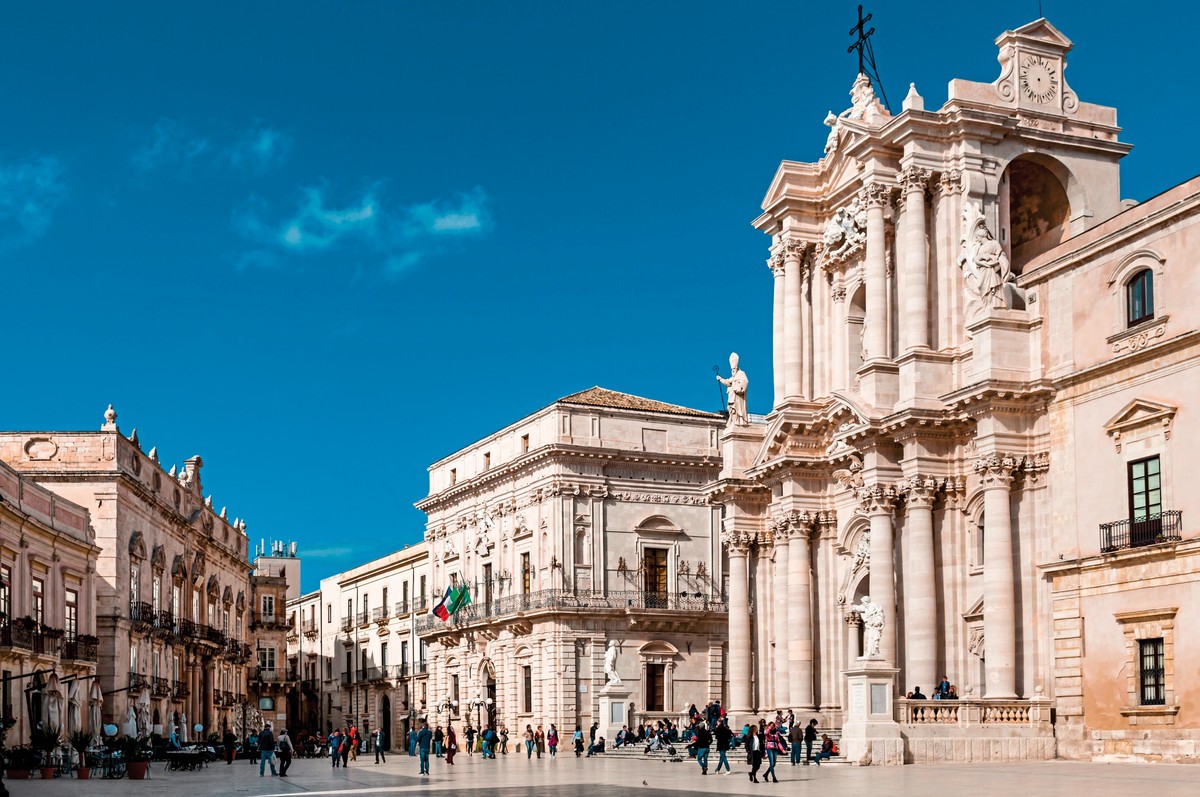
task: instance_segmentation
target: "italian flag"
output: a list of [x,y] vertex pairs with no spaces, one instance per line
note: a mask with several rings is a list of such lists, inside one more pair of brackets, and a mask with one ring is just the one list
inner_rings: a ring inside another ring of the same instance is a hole
[[443,597],[431,612],[445,622],[457,611],[471,602],[468,589],[465,585],[448,587]]

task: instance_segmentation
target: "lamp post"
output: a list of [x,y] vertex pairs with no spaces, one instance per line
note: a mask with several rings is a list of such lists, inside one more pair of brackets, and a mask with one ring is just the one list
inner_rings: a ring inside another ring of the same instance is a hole
[[475,710],[477,719],[476,726],[477,730],[481,732],[483,727],[481,720],[481,713],[484,708],[488,708],[490,716],[490,709],[493,703],[491,698],[484,698],[478,695],[469,702],[471,708]]

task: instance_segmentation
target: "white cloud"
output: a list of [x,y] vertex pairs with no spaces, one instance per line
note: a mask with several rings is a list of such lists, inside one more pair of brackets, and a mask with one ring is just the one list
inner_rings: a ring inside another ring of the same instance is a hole
[[66,188],[62,180],[62,165],[56,157],[39,156],[27,159],[0,164],[0,242],[10,245],[25,244],[43,235],[51,223],[53,212],[66,195]]
[[161,117],[149,132],[148,141],[135,150],[132,157],[135,166],[143,172],[166,167],[184,170],[194,167],[225,167],[254,174],[262,174],[282,164],[290,151],[291,141],[287,135],[274,128],[258,125],[240,133],[220,131],[206,135],[198,133],[178,121]]
[[397,207],[387,205],[380,197],[380,188],[372,187],[349,199],[332,200],[322,186],[303,189],[298,207],[291,213],[270,221],[271,211],[260,199],[252,198],[235,214],[235,227],[260,247],[252,258],[243,257],[238,263],[246,268],[265,261],[262,248],[301,256],[333,251],[377,258],[381,263],[381,273],[389,277],[396,277],[416,267],[429,256],[437,254],[460,241],[486,233],[490,224],[488,198],[481,188],[476,188],[453,198]]

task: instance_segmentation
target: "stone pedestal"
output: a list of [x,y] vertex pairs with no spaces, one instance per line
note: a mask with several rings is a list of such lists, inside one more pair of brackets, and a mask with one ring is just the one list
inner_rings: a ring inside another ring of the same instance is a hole
[[1012,381],[1028,381],[1038,377],[1035,364],[1037,339],[1034,333],[1040,325],[1040,319],[1031,318],[1028,311],[993,309],[984,317],[967,327],[972,336],[972,357],[966,375],[968,382],[989,379]]
[[616,736],[622,727],[629,724],[628,710],[629,706],[629,699],[632,691],[625,683],[615,684],[610,683],[599,689],[599,727],[596,735],[605,737],[606,748],[611,750],[615,742]]
[[722,456],[721,479],[745,479],[745,470],[752,468],[762,442],[762,427],[749,426],[741,427],[729,423],[719,436]]
[[857,392],[870,404],[876,407],[891,407],[897,404],[899,399],[899,367],[892,361],[880,359],[872,359],[857,370],[858,386]]
[[898,669],[879,659],[860,659],[842,673],[847,680],[847,702],[846,719],[842,726],[841,751],[849,762],[864,765],[902,765],[904,761],[904,742],[899,724],[896,720],[893,700]]

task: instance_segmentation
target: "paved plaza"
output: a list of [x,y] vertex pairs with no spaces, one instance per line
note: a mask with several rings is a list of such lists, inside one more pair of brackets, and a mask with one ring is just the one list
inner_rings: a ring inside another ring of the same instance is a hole
[[736,761],[734,774],[702,777],[694,764],[624,758],[578,759],[571,755],[530,761],[515,755],[492,762],[461,755],[452,769],[435,758],[430,778],[416,778],[417,758],[391,756],[383,766],[368,761],[335,771],[326,760],[296,760],[286,780],[258,776],[257,767],[243,761],[231,766],[218,764],[197,772],[164,772],[161,762],[154,765],[149,782],[59,779],[52,783],[5,781],[12,795],[113,797],[161,793],[165,787],[175,794],[286,797],[293,795],[384,795],[398,793],[451,793],[469,795],[572,797],[586,793],[590,797],[656,797],[683,792],[719,792],[727,794],[802,793],[833,797],[890,797],[894,795],[1032,797],[1102,797],[1146,793],[1161,797],[1200,794],[1200,767],[1130,763],[1033,762],[1022,764],[930,765],[861,768],[849,766],[779,767],[779,784],[749,784],[744,761]]

